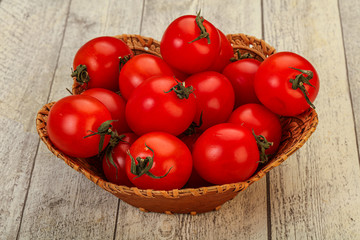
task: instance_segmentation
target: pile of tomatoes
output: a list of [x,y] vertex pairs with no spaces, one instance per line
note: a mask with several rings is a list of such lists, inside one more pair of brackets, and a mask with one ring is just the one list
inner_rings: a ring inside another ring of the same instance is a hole
[[[73,64],[74,70],[72,74],[84,90],[81,94],[64,97],[55,103],[50,110],[47,122],[47,130],[51,141],[57,149],[72,157],[85,158],[97,156],[102,163],[104,174],[108,180],[119,185],[134,186],[144,189],[166,190],[240,182],[252,176],[258,167],[277,151],[281,137],[281,128],[279,116],[294,116],[302,113],[312,106],[319,89],[319,80],[315,69],[306,59],[294,53],[286,52],[275,53],[262,62],[257,61],[250,55],[242,56],[239,52],[234,53],[232,46],[221,31],[198,14],[182,16],[174,20],[167,28],[163,35],[160,46],[162,58],[149,54],[134,55],[131,49],[122,41],[114,37],[98,37],[87,42],[76,53]],[[233,58],[238,53],[238,59]]]

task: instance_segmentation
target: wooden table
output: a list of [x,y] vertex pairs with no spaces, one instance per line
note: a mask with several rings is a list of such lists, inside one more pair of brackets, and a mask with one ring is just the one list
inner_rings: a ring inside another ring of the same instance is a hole
[[[72,0],[36,1],[0,0],[0,209],[0,239],[273,239],[360,239],[360,170],[359,166],[360,102],[359,66],[360,62],[360,0],[283,1],[257,0],[252,1],[238,0],[183,1],[147,0],[120,1]],[[293,51],[307,58],[317,68],[321,81],[321,88],[316,102],[319,124],[316,131],[305,145],[281,165],[222,207],[219,211],[196,215],[170,215],[154,213],[144,213],[128,205],[92,183],[51,154],[39,138],[35,128],[35,117],[37,112],[45,103],[57,100],[69,94],[65,89],[71,87],[72,81],[70,76],[73,57],[79,47],[87,41],[100,35],[139,34],[160,40],[167,25],[174,19],[185,14],[195,14],[200,8],[204,17],[226,33],[244,33],[264,39],[279,51]]]

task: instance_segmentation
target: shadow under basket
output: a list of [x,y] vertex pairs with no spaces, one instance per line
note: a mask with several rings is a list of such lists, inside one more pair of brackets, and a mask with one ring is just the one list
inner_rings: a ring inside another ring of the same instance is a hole
[[[77,171],[83,174],[90,180],[102,188],[116,196],[123,201],[144,211],[157,212],[169,214],[176,213],[186,213],[193,214],[206,212],[214,210],[219,210],[222,204],[229,200],[233,199],[239,192],[244,190],[251,184],[263,177],[273,168],[279,165],[298,149],[302,147],[315,130],[318,123],[318,117],[316,111],[311,108],[305,112],[295,117],[281,117],[282,131],[282,139],[277,154],[272,157],[267,164],[263,165],[246,181],[229,184],[195,188],[176,189],[169,191],[157,191],[150,189],[139,189],[135,187],[129,187],[117,185],[107,181],[102,171],[101,164],[98,159],[88,158],[86,159],[69,157],[54,147],[48,136],[46,125],[49,112],[55,102],[44,105],[39,111],[36,118],[36,125],[39,136],[53,154],[64,161],[68,165]],[[233,47],[234,51],[239,50],[241,54],[249,53],[257,60],[262,61],[271,54],[275,53],[275,49],[260,39],[243,34],[230,34],[226,36]],[[133,51],[135,55],[147,53],[160,56],[160,43],[150,38],[137,35],[120,35],[116,37],[124,41]],[[72,88],[73,94],[79,94],[84,90],[75,80]],[[237,53],[233,55],[237,58]]]

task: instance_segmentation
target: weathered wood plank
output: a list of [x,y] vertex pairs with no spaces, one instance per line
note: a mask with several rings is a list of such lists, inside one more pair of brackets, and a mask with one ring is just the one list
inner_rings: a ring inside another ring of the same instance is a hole
[[264,1],[265,40],[272,44],[280,51],[289,50],[300,54],[312,62],[319,74],[321,83],[320,93],[315,103],[319,117],[319,127],[308,143],[282,165],[270,172],[271,222],[271,228],[272,238],[277,239],[297,238],[302,239],[359,239],[360,219],[360,187],[360,174],[352,110],[349,94],[337,1]]
[[[197,216],[185,215],[169,215],[153,213],[143,213],[139,211],[134,211],[134,208],[120,202],[119,219],[117,225],[116,239],[142,239],[146,238],[153,239],[262,239],[267,238],[267,217],[266,194],[266,180],[265,178],[251,186],[246,191],[241,193],[233,200],[225,204],[219,211],[196,215]],[[181,15],[190,14],[195,14],[201,8],[202,15],[225,33],[237,33],[242,32],[261,37],[261,8],[260,1],[253,1],[252,4],[246,5],[244,1],[223,1],[220,3],[216,1],[167,1],[146,1],[145,6],[141,34],[147,36],[160,40],[164,31],[170,22]],[[247,15],[241,14],[237,13],[246,11]]]
[[[55,157],[46,149],[45,145],[41,143],[34,168],[22,224],[19,236],[26,239],[113,239],[118,203],[118,199],[95,185],[83,176],[69,167],[63,162]],[[72,80],[70,76],[73,58],[78,48],[92,38],[104,35],[113,35],[125,33],[139,33],[142,8],[143,1],[120,1],[110,0],[101,2],[94,0],[92,1],[72,1],[63,43],[55,73],[49,101],[55,101],[67,95],[66,87],[71,88]],[[46,60],[50,62],[56,62],[56,58]],[[47,79],[39,79],[40,82]]]
[[360,2],[355,0],[351,0],[349,1],[339,1],[340,14],[343,32],[343,38],[345,50],[347,70],[350,90],[355,121],[357,138],[358,143],[360,140],[360,86],[359,81],[360,71],[359,67],[360,63],[360,36],[360,30],[357,24],[360,20]]
[[19,228],[24,204],[39,140],[35,127],[35,114],[47,99],[56,64],[56,60],[58,56],[67,13],[69,1],[54,1],[51,5],[44,3],[47,1],[38,1],[37,4],[31,1],[2,1],[0,7],[0,87],[0,122],[1,126],[0,133],[0,224],[0,236],[4,239],[15,239]]

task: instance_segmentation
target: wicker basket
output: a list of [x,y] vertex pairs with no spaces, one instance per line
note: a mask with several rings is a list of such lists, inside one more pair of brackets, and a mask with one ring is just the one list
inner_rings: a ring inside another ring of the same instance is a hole
[[[295,117],[282,117],[281,122],[283,129],[281,143],[277,154],[265,165],[261,166],[257,172],[250,178],[247,181],[229,184],[197,188],[177,189],[169,191],[142,190],[135,187],[130,188],[125,186],[121,186],[111,183],[106,180],[101,168],[101,163],[96,159],[88,158],[90,159],[73,158],[68,156],[56,149],[50,141],[46,129],[46,123],[49,111],[54,102],[45,105],[39,110],[36,120],[36,125],[39,136],[53,154],[66,162],[70,167],[83,174],[90,180],[127,203],[136,207],[143,211],[159,212],[168,214],[177,213],[188,213],[193,214],[206,212],[220,209],[221,205],[227,201],[234,198],[239,192],[245,190],[248,186],[261,178],[273,168],[279,165],[304,144],[315,130],[318,123],[318,117],[316,111],[311,109],[300,115]],[[268,56],[275,53],[275,49],[263,41],[254,37],[243,34],[231,34],[226,36],[235,50],[239,49],[241,53],[250,53],[257,59],[262,61]],[[135,54],[148,53],[160,56],[160,46],[158,42],[150,38],[144,37],[137,35],[121,35],[116,37],[122,39],[133,50]],[[84,90],[74,80],[73,91],[74,94],[79,94]]]

